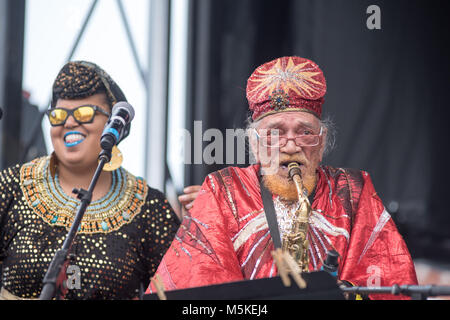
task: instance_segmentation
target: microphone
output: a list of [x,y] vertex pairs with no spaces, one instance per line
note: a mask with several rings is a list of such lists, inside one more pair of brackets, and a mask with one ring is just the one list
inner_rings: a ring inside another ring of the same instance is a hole
[[339,267],[338,262],[339,255],[337,251],[333,250],[331,250],[327,252],[327,256],[326,260],[323,264],[322,269],[330,274],[335,277],[337,277],[338,267]]
[[126,102],[119,102],[114,105],[111,116],[106,125],[102,134],[100,143],[103,150],[110,150],[120,141],[123,136],[124,130],[127,125],[133,120],[135,114],[134,110],[132,106]]

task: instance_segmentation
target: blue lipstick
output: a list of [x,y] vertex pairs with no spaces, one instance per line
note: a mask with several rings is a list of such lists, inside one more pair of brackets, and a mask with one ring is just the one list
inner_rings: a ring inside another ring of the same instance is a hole
[[[85,139],[85,135],[81,133],[76,131],[71,131],[73,132],[69,132],[64,135],[64,143],[66,147],[73,147],[78,145],[84,141]],[[81,139],[72,142],[68,142],[67,143],[66,138],[71,135],[78,135],[82,137]]]

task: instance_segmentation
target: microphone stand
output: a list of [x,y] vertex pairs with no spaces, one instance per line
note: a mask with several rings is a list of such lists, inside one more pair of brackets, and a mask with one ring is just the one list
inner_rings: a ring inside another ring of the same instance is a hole
[[78,231],[83,217],[87,208],[92,200],[92,194],[105,164],[111,161],[111,149],[109,150],[103,150],[99,156],[99,163],[89,187],[87,191],[82,189],[74,189],[73,192],[81,202],[72,225],[68,233],[61,249],[57,251],[50,264],[46,274],[43,280],[43,287],[39,299],[42,300],[50,300],[56,297],[57,301],[63,299],[68,290],[65,281],[67,277],[66,272],[69,262],[74,261],[75,255],[69,255],[73,242]]
[[[450,296],[450,286],[422,285],[424,286],[414,285],[402,285],[394,284],[393,286],[379,287],[374,287],[348,286],[345,284],[341,284],[340,288],[343,293],[368,295],[373,294],[381,294],[404,295],[410,296],[414,300],[425,300],[429,297],[438,296]],[[337,278],[338,262],[339,253],[334,250],[332,250],[327,252],[327,257],[323,264],[322,269]]]
[[441,296],[450,295],[450,286],[422,285],[424,286],[414,285],[396,285],[385,287],[350,287],[340,286],[341,290],[347,293],[360,294],[368,295],[371,294],[380,294],[405,295],[410,296],[414,300],[425,300],[429,297],[436,296]]

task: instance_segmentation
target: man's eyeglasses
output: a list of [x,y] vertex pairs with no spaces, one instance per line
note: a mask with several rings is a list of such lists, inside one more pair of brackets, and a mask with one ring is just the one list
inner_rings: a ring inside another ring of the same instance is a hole
[[279,130],[275,129],[269,130],[261,130],[264,132],[258,133],[259,132],[254,128],[255,133],[260,141],[261,145],[264,147],[284,147],[289,140],[293,140],[297,146],[304,147],[310,147],[319,145],[320,139],[323,133],[323,127],[321,127],[319,135],[309,134],[299,135],[292,138],[288,138],[285,136],[279,135]]
[[97,111],[103,114],[109,118],[110,114],[99,107],[94,105],[84,105],[73,109],[59,108],[55,108],[47,110],[46,113],[49,119],[51,126],[61,126],[65,124],[71,114],[77,123],[82,124],[92,123],[94,119],[95,115]]

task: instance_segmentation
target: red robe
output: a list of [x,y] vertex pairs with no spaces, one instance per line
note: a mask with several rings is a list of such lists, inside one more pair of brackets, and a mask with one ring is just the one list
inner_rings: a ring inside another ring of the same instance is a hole
[[[258,176],[259,166],[251,166],[243,169],[232,167],[227,168],[209,175],[204,182],[190,214],[186,216],[171,246],[164,257],[157,272],[163,280],[166,291],[249,279],[272,277],[277,275],[277,269],[271,254],[274,249],[263,207]],[[418,284],[413,262],[407,248],[392,219],[377,195],[368,172],[322,166],[318,170],[319,177],[313,203],[308,236],[310,244],[310,271],[320,270],[328,250],[334,249],[340,254],[338,278],[358,286],[390,286],[394,284]],[[399,298],[399,296],[383,295],[374,295],[370,298],[380,299]],[[150,286],[147,293],[155,291]]]

